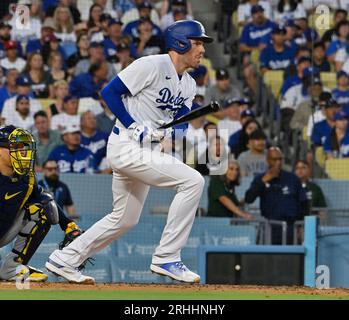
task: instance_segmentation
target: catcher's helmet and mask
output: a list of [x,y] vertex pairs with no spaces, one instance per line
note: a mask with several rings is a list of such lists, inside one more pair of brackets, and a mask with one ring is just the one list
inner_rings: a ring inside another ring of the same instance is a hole
[[36,144],[34,139],[31,133],[23,129],[10,125],[11,126],[0,127],[0,147],[9,149],[11,163],[14,171],[19,175],[27,175],[34,172],[34,168],[36,152]]
[[211,43],[214,39],[206,35],[204,27],[201,23],[195,20],[181,20],[176,22],[167,28],[165,32],[165,42],[167,50],[173,50],[180,54],[184,54],[191,49],[191,40],[200,40],[206,43]]

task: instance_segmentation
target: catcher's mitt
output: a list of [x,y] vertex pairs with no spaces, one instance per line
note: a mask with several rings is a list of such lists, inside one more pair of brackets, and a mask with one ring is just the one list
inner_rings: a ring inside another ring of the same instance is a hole
[[[61,250],[65,247],[69,245],[69,244],[83,233],[83,232],[75,222],[70,222],[67,226],[66,230],[65,231],[65,236],[62,242],[60,242],[59,246],[59,250]],[[89,258],[83,262],[79,267],[79,270],[81,270],[85,268],[87,262],[91,263],[93,265],[94,258]]]

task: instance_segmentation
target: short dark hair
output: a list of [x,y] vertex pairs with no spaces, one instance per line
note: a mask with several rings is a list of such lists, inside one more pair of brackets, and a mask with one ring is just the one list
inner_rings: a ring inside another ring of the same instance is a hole
[[308,168],[309,168],[309,164],[306,160],[302,159],[298,159],[295,163],[293,169],[294,170],[295,170],[298,164],[302,164],[306,166]]
[[324,42],[322,41],[318,41],[314,43],[314,47],[313,48],[314,50],[319,47],[320,47],[324,50],[326,50],[326,47]]
[[102,65],[106,62],[102,61],[98,61],[98,62],[91,64],[91,65],[88,70],[89,73],[92,74],[93,74],[100,69],[101,69]]
[[297,56],[300,52],[304,51],[308,51],[310,54],[310,49],[308,47],[304,46],[299,46],[296,51],[295,56]]
[[335,9],[334,17],[338,15],[339,14],[344,14],[346,18],[348,16],[348,12],[346,10],[342,9],[337,9],[336,11]]
[[57,161],[53,159],[48,159],[44,161],[42,167],[45,168],[47,163],[49,162],[53,162],[52,161],[56,163],[57,163]]
[[48,119],[47,113],[45,111],[41,110],[39,111],[37,111],[34,115],[34,120],[36,120],[36,118],[42,116],[40,117],[44,117]]

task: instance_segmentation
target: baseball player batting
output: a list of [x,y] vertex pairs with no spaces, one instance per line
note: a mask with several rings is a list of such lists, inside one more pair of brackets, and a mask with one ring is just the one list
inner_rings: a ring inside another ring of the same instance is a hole
[[168,54],[143,57],[135,61],[120,73],[102,90],[101,95],[107,105],[117,118],[116,123],[108,140],[107,157],[113,170],[113,211],[95,224],[63,250],[56,250],[50,256],[45,266],[48,270],[75,283],[93,283],[94,279],[81,273],[77,268],[84,261],[120,237],[138,223],[150,186],[176,189],[177,192],[170,206],[167,221],[159,244],[155,250],[150,267],[151,271],[181,281],[189,283],[200,282],[200,277],[185,266],[181,259],[181,249],[185,246],[192,227],[204,186],[204,179],[198,172],[170,155],[161,153],[160,141],[168,134],[167,130],[157,129],[162,125],[182,116],[190,111],[196,90],[196,83],[185,70],[198,67],[205,51],[204,44],[214,40],[205,34],[204,27],[199,21],[176,21],[165,32],[165,38]]

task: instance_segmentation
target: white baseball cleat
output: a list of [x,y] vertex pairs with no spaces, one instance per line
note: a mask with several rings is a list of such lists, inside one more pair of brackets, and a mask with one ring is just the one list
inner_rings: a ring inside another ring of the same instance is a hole
[[69,266],[65,266],[55,261],[50,257],[46,263],[45,265],[46,269],[57,276],[61,276],[67,280],[71,283],[82,284],[94,284],[96,280],[92,277],[83,275],[78,268],[74,268]]
[[200,276],[197,274],[191,271],[180,261],[176,262],[168,263],[160,265],[156,264],[151,264],[150,266],[150,270],[155,273],[162,275],[167,276],[175,280],[184,282],[189,283],[196,283],[200,282]]

